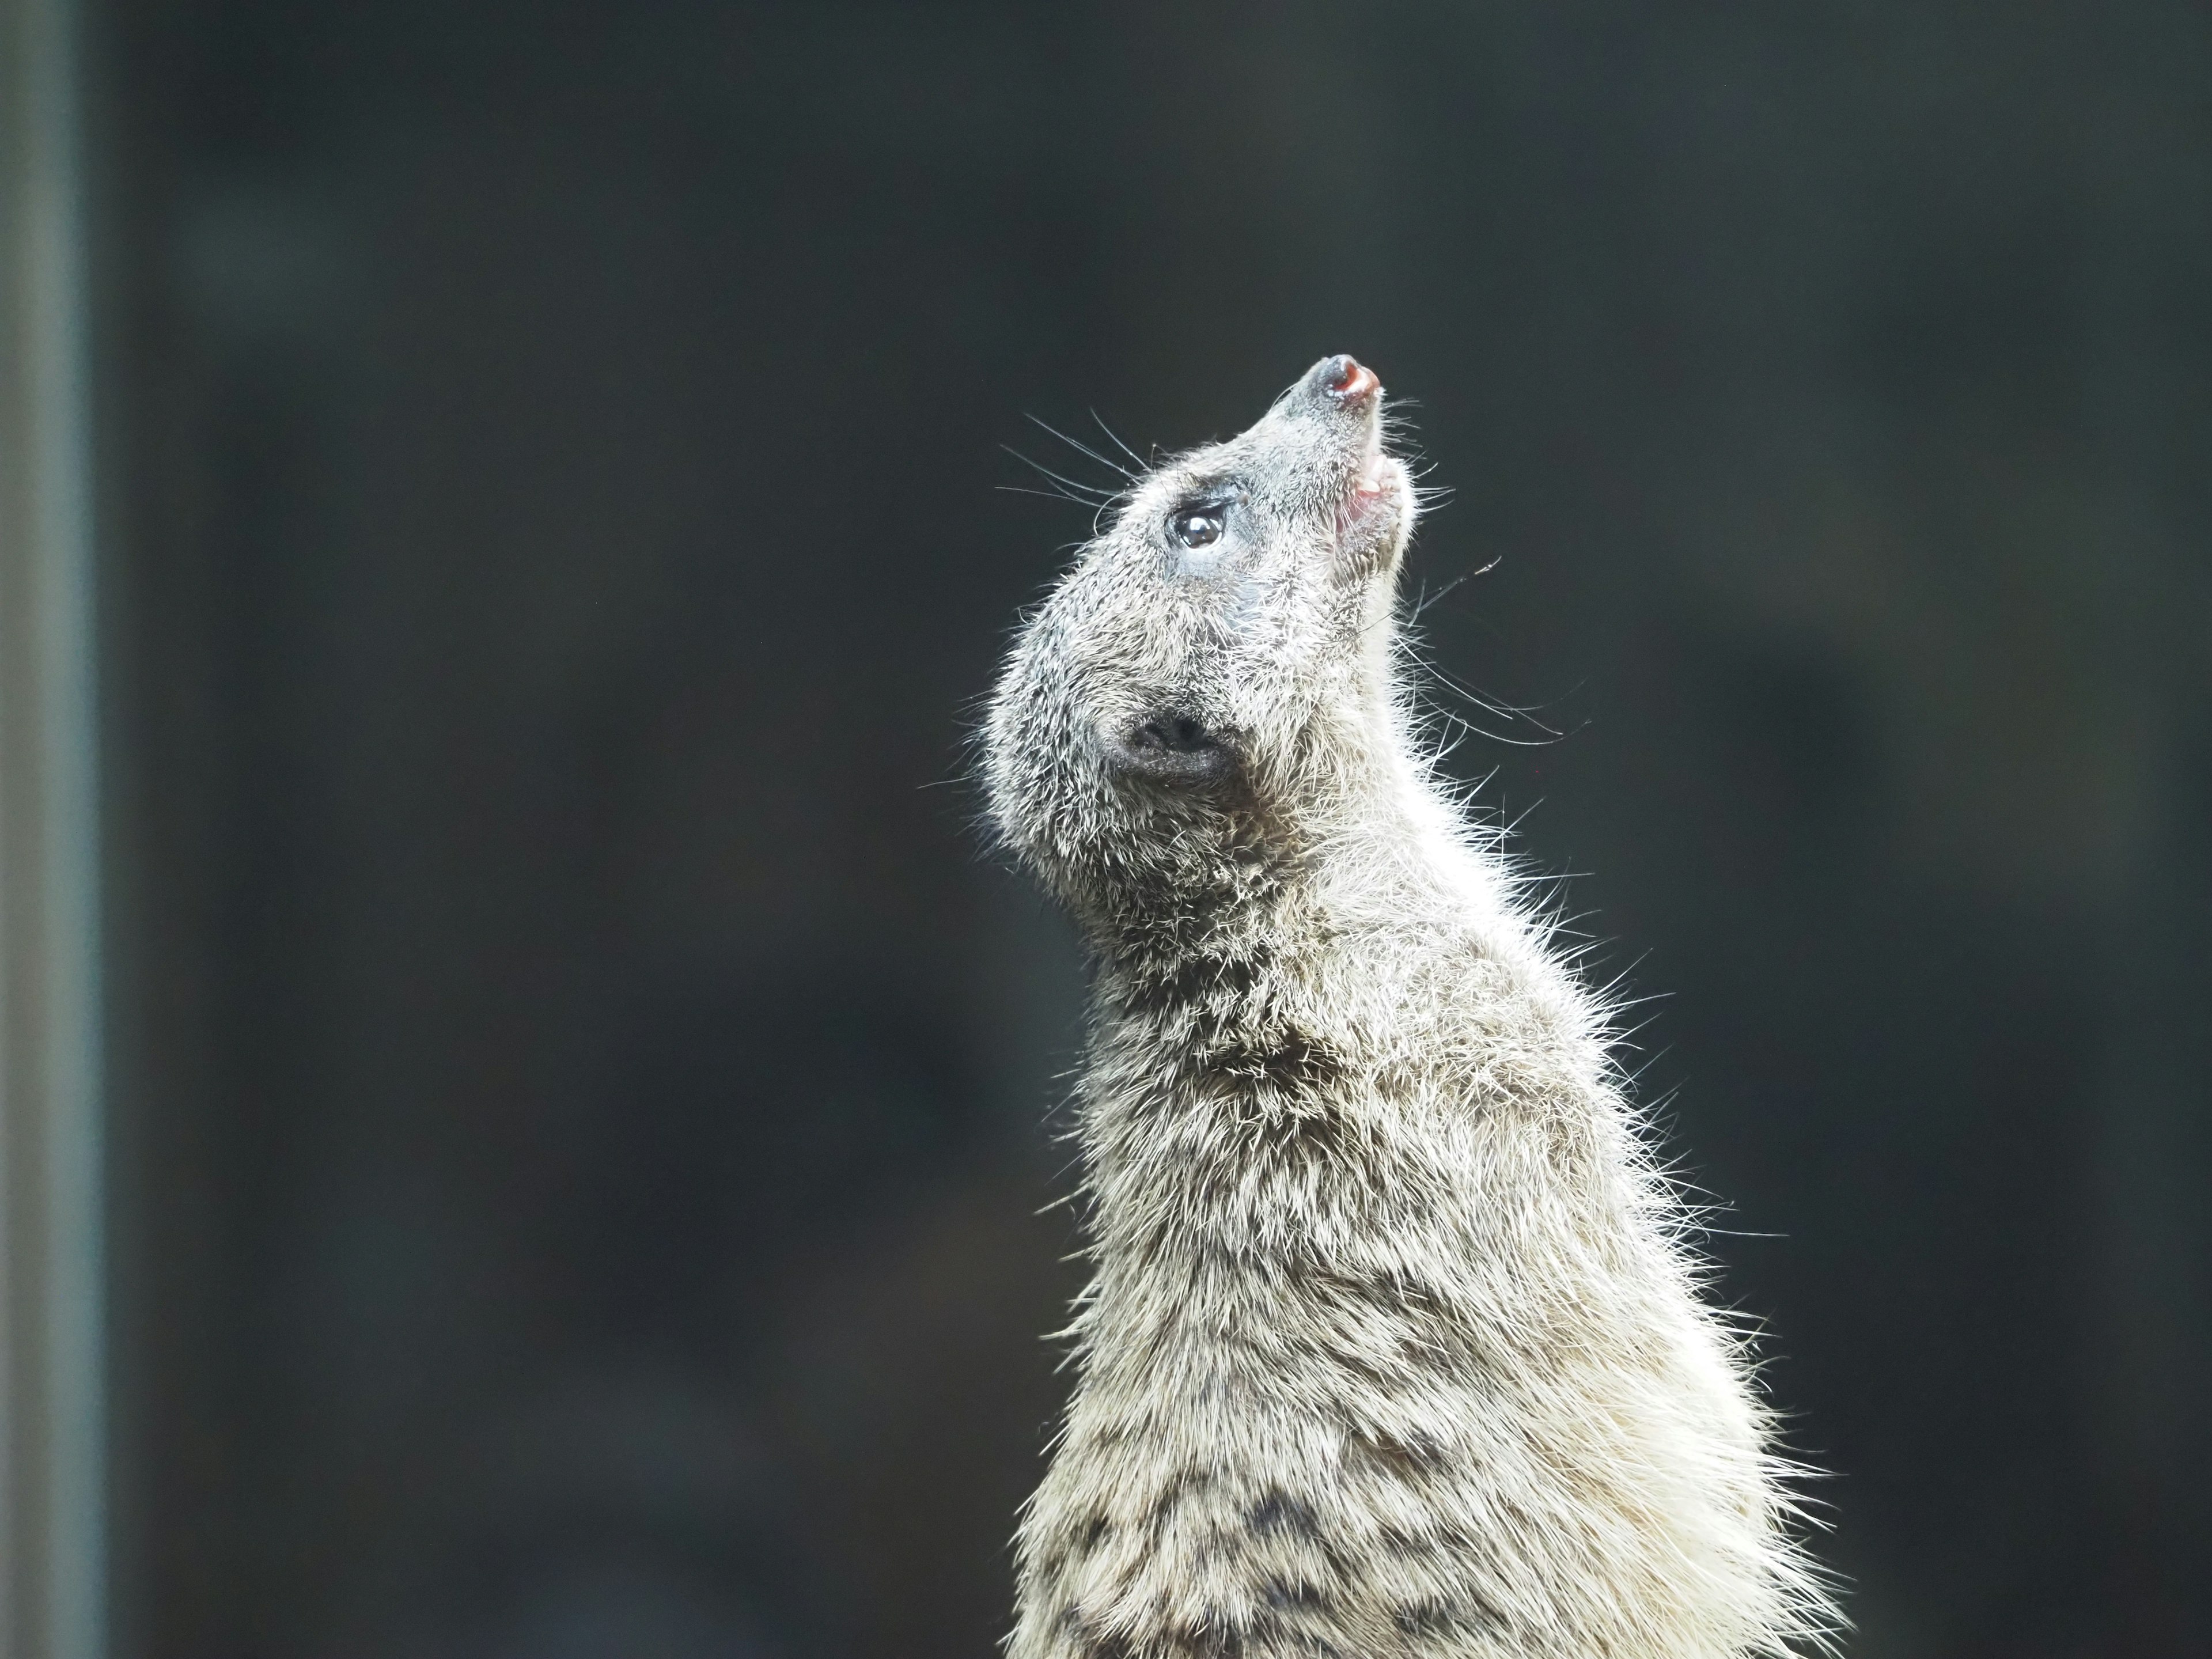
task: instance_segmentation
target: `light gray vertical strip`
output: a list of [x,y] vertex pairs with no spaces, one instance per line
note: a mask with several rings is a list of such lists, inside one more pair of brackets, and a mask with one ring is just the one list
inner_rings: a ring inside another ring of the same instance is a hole
[[6,1309],[0,1315],[8,1467],[0,1470],[6,1659],[98,1659],[106,1649],[105,1440],[98,775],[86,225],[76,8],[72,0],[9,0],[5,245],[9,319],[6,501],[0,517],[0,1195]]

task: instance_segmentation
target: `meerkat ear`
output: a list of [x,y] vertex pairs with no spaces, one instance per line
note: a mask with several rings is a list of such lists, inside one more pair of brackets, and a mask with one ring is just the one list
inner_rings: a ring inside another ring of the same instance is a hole
[[1188,712],[1169,708],[1153,711],[1109,732],[1106,747],[1116,769],[1164,786],[1195,786],[1219,781],[1235,770],[1236,757],[1219,735]]

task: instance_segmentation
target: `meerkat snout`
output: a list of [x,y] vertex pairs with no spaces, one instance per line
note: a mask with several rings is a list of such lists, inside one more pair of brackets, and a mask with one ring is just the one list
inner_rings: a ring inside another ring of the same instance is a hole
[[1382,390],[1376,374],[1346,354],[1323,360],[1312,373],[1325,392],[1342,405],[1349,407],[1376,398]]

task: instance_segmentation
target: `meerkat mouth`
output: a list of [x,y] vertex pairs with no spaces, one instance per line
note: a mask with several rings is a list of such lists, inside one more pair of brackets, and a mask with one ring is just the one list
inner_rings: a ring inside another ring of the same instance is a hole
[[1353,493],[1356,497],[1371,500],[1392,490],[1397,483],[1399,469],[1394,459],[1384,453],[1378,440],[1371,441],[1356,478]]
[[1340,534],[1358,531],[1376,515],[1398,506],[1407,481],[1404,465],[1382,450],[1378,434],[1370,439],[1367,453],[1353,473],[1352,485],[1340,506],[1338,514]]

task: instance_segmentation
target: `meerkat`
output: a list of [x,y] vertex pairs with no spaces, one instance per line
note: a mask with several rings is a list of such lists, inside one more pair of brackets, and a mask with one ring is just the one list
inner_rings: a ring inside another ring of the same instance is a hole
[[981,728],[982,768],[996,831],[1080,924],[1093,959],[1092,1030],[1073,1104],[1097,1269],[1073,1326],[1079,1375],[1043,1481],[1019,1523],[1014,1659],[1334,1659],[1779,1655],[1835,1627],[1821,1577],[1796,1542],[1796,1511],[1741,1336],[1699,1296],[1703,1270],[1609,1053],[1608,1011],[1568,967],[1496,846],[1434,775],[1409,699],[1394,588],[1419,506],[1407,466],[1386,449],[1376,375],[1341,355],[1319,362],[1243,434],[1149,470],[1018,635]]

